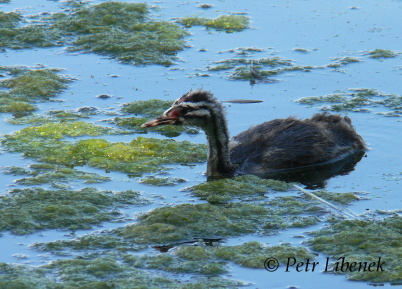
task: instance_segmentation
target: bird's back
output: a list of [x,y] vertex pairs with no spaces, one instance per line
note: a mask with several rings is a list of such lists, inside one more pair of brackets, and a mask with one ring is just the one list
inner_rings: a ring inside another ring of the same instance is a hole
[[344,155],[352,154],[357,151],[366,149],[362,139],[356,132],[349,118],[325,113],[315,115],[309,119],[302,120],[291,117],[284,119],[278,119],[266,122],[251,128],[237,135],[230,144],[230,153],[231,161],[238,166],[238,171],[242,173],[253,174],[263,176],[268,174],[272,171],[302,167],[324,163],[340,157]]

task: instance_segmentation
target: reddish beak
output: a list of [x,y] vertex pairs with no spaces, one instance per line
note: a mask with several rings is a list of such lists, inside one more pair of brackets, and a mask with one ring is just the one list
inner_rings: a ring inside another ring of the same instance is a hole
[[177,124],[178,118],[176,117],[161,116],[157,118],[149,121],[141,125],[141,127],[145,128],[148,127],[153,127],[161,125],[165,125],[169,124],[173,125]]

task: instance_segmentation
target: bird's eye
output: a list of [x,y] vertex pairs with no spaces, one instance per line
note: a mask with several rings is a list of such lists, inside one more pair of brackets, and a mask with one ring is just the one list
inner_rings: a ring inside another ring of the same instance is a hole
[[189,112],[195,110],[193,108],[189,107],[183,107],[181,110],[181,114],[184,115],[185,115]]

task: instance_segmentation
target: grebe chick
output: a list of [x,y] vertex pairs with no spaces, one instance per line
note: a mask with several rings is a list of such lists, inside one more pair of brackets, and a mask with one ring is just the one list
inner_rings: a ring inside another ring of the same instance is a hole
[[189,125],[198,127],[205,131],[208,142],[208,156],[207,175],[212,178],[231,177],[237,174],[251,174],[263,177],[269,177],[279,172],[296,171],[302,171],[306,168],[328,163],[353,155],[366,149],[363,139],[357,133],[352,125],[349,117],[324,113],[315,114],[312,118],[303,120],[292,117],[272,120],[250,128],[236,136],[229,143],[229,136],[226,119],[223,107],[219,101],[214,97],[212,93],[204,90],[191,90],[175,101],[172,106],[156,119],[144,123],[141,127],[151,127],[168,124],[175,125]]

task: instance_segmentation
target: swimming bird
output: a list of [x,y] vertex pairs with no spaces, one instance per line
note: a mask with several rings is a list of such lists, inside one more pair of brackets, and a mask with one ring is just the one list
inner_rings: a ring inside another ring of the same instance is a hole
[[229,140],[229,136],[224,108],[211,92],[203,90],[191,90],[175,101],[172,106],[160,116],[143,124],[142,127],[152,127],[162,125],[187,125],[199,127],[205,132],[208,142],[208,152],[207,175],[212,178],[231,177],[237,174],[251,174],[265,178],[280,175],[285,176],[293,173],[297,175],[312,168],[320,170],[330,164],[333,175],[333,169],[342,171],[345,166],[341,161],[348,160],[352,157],[354,164],[362,158],[362,152],[366,151],[366,146],[361,136],[356,132],[349,117],[325,113],[317,113],[311,118],[302,120],[292,117],[268,121],[250,128]]

